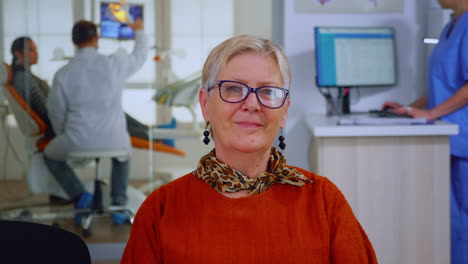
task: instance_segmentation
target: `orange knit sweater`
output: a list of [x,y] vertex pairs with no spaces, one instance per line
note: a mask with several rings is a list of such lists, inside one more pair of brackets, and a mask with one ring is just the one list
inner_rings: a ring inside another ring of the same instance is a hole
[[300,169],[303,174],[315,182],[300,187],[277,183],[261,194],[244,198],[232,199],[219,193],[192,174],[188,174],[154,191],[144,202],[137,213],[121,263],[201,263],[205,264],[216,263],[302,263],[341,263],[352,264],[377,263],[376,257],[370,242],[341,192],[328,179]]

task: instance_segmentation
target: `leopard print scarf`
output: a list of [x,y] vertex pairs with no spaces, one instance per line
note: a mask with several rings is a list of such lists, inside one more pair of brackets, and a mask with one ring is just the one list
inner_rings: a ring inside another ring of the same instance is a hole
[[231,193],[243,190],[249,190],[251,196],[259,194],[266,190],[275,183],[288,184],[298,186],[302,186],[313,181],[304,176],[303,174],[296,169],[286,166],[286,161],[282,154],[276,148],[272,147],[267,170],[264,174],[258,177],[251,179],[217,159],[215,155],[215,149],[201,158],[197,167],[197,169],[192,173],[207,183],[214,189],[220,192],[227,192]]

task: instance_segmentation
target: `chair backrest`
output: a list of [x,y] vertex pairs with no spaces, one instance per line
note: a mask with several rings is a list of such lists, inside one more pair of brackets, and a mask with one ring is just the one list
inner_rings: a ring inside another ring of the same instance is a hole
[[145,149],[149,150],[150,148],[154,151],[163,152],[179,156],[185,156],[186,154],[184,151],[174,147],[164,144],[160,142],[151,142],[147,139],[140,138],[131,136],[131,143],[134,148]]
[[0,220],[0,248],[1,254],[0,258],[2,263],[46,263],[53,264],[57,263],[78,264],[86,264],[91,263],[89,250],[85,242],[77,235],[69,231],[54,227],[42,224],[30,222]]
[[13,82],[12,81],[12,72],[10,66],[5,63],[4,62],[0,68],[0,84],[2,85]]
[[15,117],[15,118],[22,133],[26,136],[36,136],[40,135],[44,133],[46,129],[46,125],[44,122],[26,102],[19,94],[12,85],[12,71],[10,66],[4,63],[0,65],[0,84],[2,88],[2,91],[8,103],[9,108]]

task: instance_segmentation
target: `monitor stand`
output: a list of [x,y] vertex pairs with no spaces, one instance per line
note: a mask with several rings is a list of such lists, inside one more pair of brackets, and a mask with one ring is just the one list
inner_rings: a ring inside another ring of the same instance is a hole
[[335,87],[338,88],[338,92],[335,97],[330,93],[322,93],[326,100],[327,106],[326,116],[335,116],[348,115],[351,113],[350,108],[350,87]]
[[350,114],[350,95],[349,97],[350,91],[350,87],[339,87],[339,94],[342,95],[342,109],[341,113],[346,115],[349,114]]

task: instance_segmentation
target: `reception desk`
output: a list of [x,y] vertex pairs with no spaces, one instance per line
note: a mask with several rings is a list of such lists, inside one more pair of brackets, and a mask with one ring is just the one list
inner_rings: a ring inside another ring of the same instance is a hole
[[306,120],[312,136],[310,151],[310,163],[311,171],[330,179],[341,189],[374,246],[379,262],[383,264],[408,263],[415,264],[431,264],[450,263],[450,205],[449,201],[450,175],[450,155],[449,136],[458,133],[458,126],[440,121],[427,125],[389,125],[343,126],[337,124],[341,117],[327,117],[319,115],[309,115]]

